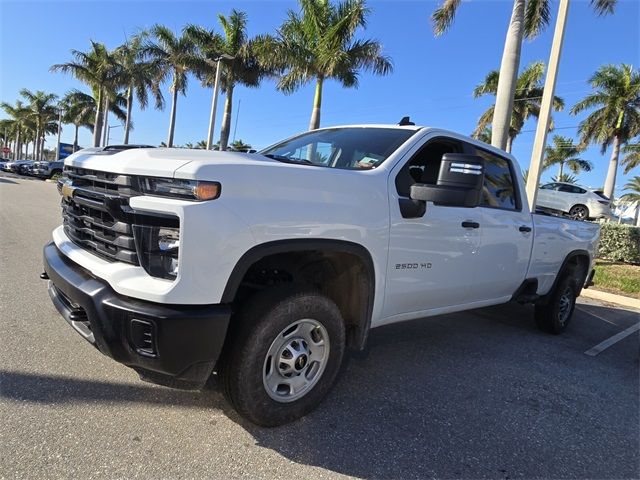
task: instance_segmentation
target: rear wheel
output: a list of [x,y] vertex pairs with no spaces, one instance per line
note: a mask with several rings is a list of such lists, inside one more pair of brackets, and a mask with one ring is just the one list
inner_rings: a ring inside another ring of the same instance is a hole
[[587,220],[589,217],[589,211],[587,207],[583,205],[576,205],[571,208],[569,212],[569,216],[577,220]]
[[535,320],[537,325],[540,329],[549,333],[556,334],[564,332],[569,324],[573,314],[577,295],[576,282],[572,275],[564,275],[557,285],[546,305],[535,305]]
[[236,320],[241,323],[222,361],[220,372],[226,396],[241,415],[254,423],[265,426],[277,426],[296,420],[313,410],[322,400],[333,385],[341,365],[345,347],[344,323],[338,308],[332,300],[316,292],[274,288],[260,293],[250,300],[251,304]]

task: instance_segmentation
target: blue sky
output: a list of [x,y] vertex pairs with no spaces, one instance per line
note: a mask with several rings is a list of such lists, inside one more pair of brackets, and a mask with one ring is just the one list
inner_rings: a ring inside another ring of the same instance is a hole
[[[510,1],[470,0],[463,2],[452,29],[440,38],[434,38],[428,18],[437,5],[435,1],[369,0],[370,14],[367,27],[359,36],[378,39],[394,62],[394,73],[386,77],[375,77],[363,72],[358,89],[344,89],[334,82],[326,83],[323,99],[322,126],[353,123],[394,123],[407,114],[418,124],[442,127],[468,134],[472,131],[479,116],[492,102],[492,98],[472,99],[472,90],[489,71],[499,67],[504,39],[512,5]],[[228,14],[233,7],[248,13],[250,35],[272,32],[280,25],[288,9],[297,9],[297,2],[288,0],[186,1],[16,1],[0,0],[0,101],[14,103],[21,88],[46,90],[61,95],[71,88],[88,89],[68,75],[48,72],[50,65],[70,60],[70,49],[88,50],[90,38],[114,48],[124,42],[125,37],[158,22],[179,31],[185,24],[196,23],[218,30],[217,13]],[[575,137],[577,124],[584,116],[575,117],[568,114],[569,108],[589,92],[588,78],[600,65],[608,63],[640,64],[640,1],[621,0],[615,14],[604,18],[594,15],[587,0],[572,0],[556,94],[564,98],[568,108],[554,116],[558,134]],[[309,85],[288,96],[276,91],[274,81],[268,80],[258,89],[237,88],[234,93],[234,126],[239,99],[241,103],[235,137],[259,148],[308,128],[314,86]],[[186,97],[179,97],[175,141],[179,144],[206,139],[211,93],[192,78]],[[132,142],[157,144],[167,138],[169,107],[163,111],[134,109]],[[548,60],[557,2],[552,2],[553,24],[539,38],[524,44],[521,67],[537,60]],[[594,146],[582,155],[596,166],[592,172],[580,174],[580,183],[599,188],[604,182],[609,155],[602,156]],[[528,168],[536,123],[530,121],[514,143],[513,152],[524,168]],[[122,127],[111,130],[111,144],[122,140]],[[81,130],[80,143],[85,146],[91,144],[90,131]],[[72,142],[73,130],[69,125],[63,132],[63,141]],[[218,136],[224,97],[220,98],[216,135]],[[617,184],[619,189],[627,179],[619,172]],[[546,171],[542,179],[548,179],[556,171]],[[50,137],[46,142],[50,147],[56,139]],[[164,94],[169,101],[168,85]]]

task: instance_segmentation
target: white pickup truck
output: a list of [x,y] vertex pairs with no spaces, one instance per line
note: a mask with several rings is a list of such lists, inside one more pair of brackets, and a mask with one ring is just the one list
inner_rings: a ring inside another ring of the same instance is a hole
[[544,330],[557,334],[566,328],[582,288],[589,283],[600,228],[595,224],[530,213],[520,170],[513,157],[484,143],[447,131],[410,125],[335,127],[306,132],[254,154],[158,148],[123,148],[84,149],[67,158],[60,187],[64,223],[53,232],[53,241],[44,247],[44,273],[54,305],[71,326],[103,353],[136,370],[146,380],[175,387],[201,388],[212,374],[217,374],[232,405],[247,419],[270,427],[294,420],[314,409],[334,384],[346,348],[363,349],[371,327],[514,301],[535,303],[535,321]]

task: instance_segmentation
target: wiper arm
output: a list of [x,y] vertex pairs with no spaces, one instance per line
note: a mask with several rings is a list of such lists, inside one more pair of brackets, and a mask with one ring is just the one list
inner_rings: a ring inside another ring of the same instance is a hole
[[306,159],[295,159],[288,157],[280,155],[272,154],[263,154],[263,156],[279,161],[286,163],[299,164],[308,164],[313,165],[315,164],[311,161]]

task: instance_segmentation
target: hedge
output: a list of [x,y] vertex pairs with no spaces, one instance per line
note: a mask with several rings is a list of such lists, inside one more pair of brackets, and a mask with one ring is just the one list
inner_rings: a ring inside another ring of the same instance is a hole
[[598,250],[597,257],[603,259],[627,263],[640,264],[640,227],[636,227],[612,223],[605,223],[601,225],[601,232]]

